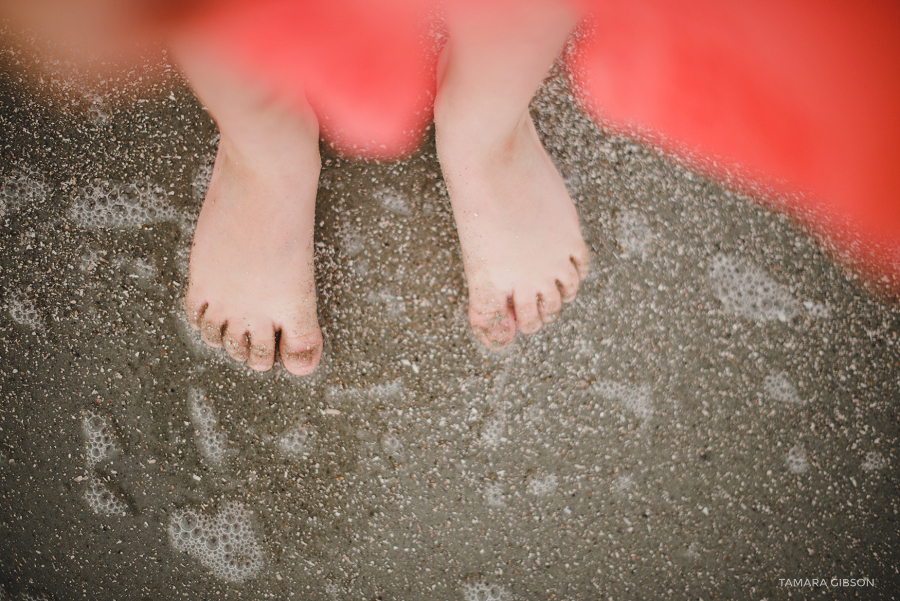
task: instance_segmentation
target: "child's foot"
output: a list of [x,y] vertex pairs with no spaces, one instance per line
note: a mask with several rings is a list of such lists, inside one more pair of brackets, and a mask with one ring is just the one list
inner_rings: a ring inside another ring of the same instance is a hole
[[262,119],[250,130],[237,132],[238,143],[223,132],[208,193],[199,217],[190,260],[190,281],[185,300],[188,321],[211,347],[224,347],[230,356],[259,372],[272,368],[275,358],[276,334],[280,332],[279,352],[286,370],[298,375],[310,374],[321,358],[322,336],[317,322],[313,259],[314,208],[320,166],[317,131],[277,119]]
[[483,129],[461,126],[464,120],[458,120],[436,107],[437,150],[449,191],[462,248],[464,265],[469,289],[469,318],[477,338],[489,348],[502,348],[511,342],[517,329],[528,335],[556,319],[563,303],[574,300],[581,280],[588,274],[590,255],[581,235],[576,209],[557,170],[542,145],[527,110],[509,134],[488,137]]

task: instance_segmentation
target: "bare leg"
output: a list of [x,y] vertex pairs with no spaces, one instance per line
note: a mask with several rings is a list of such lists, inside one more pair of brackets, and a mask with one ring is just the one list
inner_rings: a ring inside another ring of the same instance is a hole
[[530,334],[556,318],[563,302],[572,300],[589,268],[589,252],[581,236],[577,212],[560,176],[540,142],[528,110],[529,103],[578,20],[577,15],[563,3],[552,0],[525,0],[524,6],[501,13],[452,12],[448,16],[450,33],[435,110],[437,150],[448,187],[461,243],[469,291],[469,318],[478,339],[490,348],[502,348],[512,340],[517,329]]
[[176,48],[176,55],[196,94],[205,103],[220,128],[221,139],[210,186],[199,217],[190,258],[190,278],[185,304],[189,322],[211,347],[224,347],[230,356],[261,372],[272,368],[275,358],[276,333],[280,332],[280,356],[286,369],[301,376],[313,371],[321,358],[322,336],[317,322],[313,259],[314,209],[320,165],[317,118],[309,107],[284,107],[240,78],[200,47],[183,44]]

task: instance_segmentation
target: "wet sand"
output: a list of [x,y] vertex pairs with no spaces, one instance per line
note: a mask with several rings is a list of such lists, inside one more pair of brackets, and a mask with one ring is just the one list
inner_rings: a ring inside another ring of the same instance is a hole
[[0,584],[8,599],[348,599],[509,600],[668,599],[897,598],[900,365],[900,309],[866,288],[788,219],[639,145],[606,133],[579,112],[559,75],[548,81],[533,106],[538,129],[577,203],[595,270],[557,323],[499,353],[477,345],[465,319],[467,292],[448,200],[430,135],[419,152],[400,162],[362,162],[326,152],[317,206],[316,273],[326,358],[313,377],[295,378],[279,367],[261,376],[202,346],[181,315],[188,248],[217,140],[215,127],[174,72],[143,89],[112,81],[96,89],[72,88],[48,76],[37,94],[8,71],[0,80],[0,213]]

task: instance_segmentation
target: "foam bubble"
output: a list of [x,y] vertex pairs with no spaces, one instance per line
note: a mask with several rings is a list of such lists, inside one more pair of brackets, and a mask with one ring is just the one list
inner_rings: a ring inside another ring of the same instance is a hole
[[217,514],[213,515],[202,514],[190,509],[182,509],[174,512],[170,521],[168,532],[172,543],[175,548],[191,555],[220,578],[236,582],[240,582],[257,574],[263,565],[263,551],[250,524],[250,513],[242,503],[234,501],[225,504]]
[[188,400],[188,406],[190,418],[195,429],[196,443],[199,451],[208,464],[214,467],[221,467],[225,461],[231,454],[231,450],[227,448],[227,439],[219,427],[217,418],[214,408],[207,398],[204,390],[193,388],[189,391]]
[[123,516],[127,515],[128,508],[126,503],[115,494],[106,484],[99,480],[96,476],[93,475],[88,478],[88,486],[85,492],[85,499],[93,511],[98,514]]
[[277,440],[277,446],[285,456],[295,459],[307,457],[312,450],[314,433],[310,425],[301,423],[295,425],[283,433]]
[[506,433],[507,425],[505,417],[501,415],[493,418],[484,428],[481,435],[482,444],[490,448],[494,448],[498,446],[500,442],[505,441],[504,433]]
[[392,456],[398,455],[401,447],[401,441],[396,435],[390,434],[386,434],[382,439],[381,444],[382,448],[387,455]]
[[786,372],[774,372],[765,377],[764,382],[764,389],[769,396],[781,402],[793,404],[803,404],[804,400],[800,397],[791,381],[789,380]]
[[342,251],[349,257],[353,257],[361,253],[365,248],[365,239],[360,232],[353,230],[345,229],[341,237],[340,242]]
[[558,479],[556,475],[552,474],[549,474],[542,477],[532,477],[527,485],[526,491],[530,494],[537,496],[546,496],[556,491],[558,484]]
[[327,388],[325,394],[325,401],[330,404],[339,406],[352,405],[357,409],[364,404],[371,404],[373,401],[384,405],[397,404],[403,399],[406,389],[400,378],[392,381],[365,388],[350,388],[344,389],[336,387]]
[[389,187],[383,187],[373,192],[372,196],[377,201],[387,210],[398,215],[409,215],[411,211],[406,199],[397,191]]
[[402,316],[406,311],[405,303],[403,297],[393,294],[388,289],[384,289],[376,293],[373,291],[368,294],[366,298],[367,302],[374,305],[382,305],[385,313],[389,319],[396,319]]
[[643,257],[652,242],[653,234],[648,221],[644,215],[633,211],[623,211],[616,217],[616,237],[619,247],[625,251],[624,257]]
[[17,323],[33,329],[39,329],[43,327],[43,321],[32,299],[26,297],[22,294],[17,292],[11,295],[7,302],[8,309],[11,317]]
[[[34,594],[23,592],[16,597],[17,601],[51,601],[50,597],[45,594]],[[1,596],[0,599],[4,599]]]
[[142,258],[122,258],[118,257],[112,261],[114,267],[126,273],[130,278],[134,279],[143,286],[148,286],[155,280],[158,275],[158,270],[154,264]]
[[22,173],[0,179],[0,218],[8,212],[18,210],[23,204],[32,204],[37,201],[45,199],[48,194],[48,187],[36,176]]
[[82,227],[97,229],[116,229],[135,228],[154,223],[173,221],[180,221],[180,214],[166,201],[166,193],[158,186],[132,184],[112,184],[107,181],[88,186],[70,207],[69,216]]
[[883,456],[882,454],[874,451],[871,451],[866,454],[865,459],[861,466],[864,471],[869,472],[878,471],[885,468],[888,462]]
[[498,482],[494,482],[487,485],[484,490],[484,500],[489,506],[498,507],[503,507],[505,504],[505,495],[503,494],[504,488],[502,484]]
[[795,474],[800,474],[806,472],[809,467],[809,463],[805,449],[801,445],[796,445],[789,450],[786,460],[786,463],[789,471]]
[[86,441],[85,462],[87,467],[91,468],[109,458],[119,450],[119,446],[113,431],[104,416],[89,410],[83,417],[82,428]]
[[104,250],[89,249],[83,254],[79,265],[79,269],[86,272],[91,273],[100,265],[105,262],[104,256],[108,253]]
[[804,301],[803,305],[806,309],[809,316],[816,318],[822,318],[826,319],[831,317],[831,311],[827,304],[810,301]]
[[512,597],[508,590],[501,586],[495,584],[491,585],[483,581],[463,584],[462,591],[465,601],[510,601]]
[[325,589],[330,598],[334,601],[340,601],[342,598],[342,589],[335,583],[331,581],[327,581],[325,585]]
[[653,415],[653,400],[651,388],[647,385],[632,386],[612,381],[605,380],[594,383],[594,390],[604,398],[608,400],[622,403],[626,409],[642,420],[648,420]]
[[619,475],[611,488],[616,492],[621,493],[633,487],[634,483],[633,476],[629,474],[623,474]]
[[215,160],[214,154],[207,157],[201,165],[197,169],[191,184],[194,200],[201,204],[204,201],[207,194],[212,176]]
[[787,322],[799,313],[799,306],[797,302],[784,287],[773,280],[761,269],[736,258],[719,253],[712,260],[709,274],[712,290],[722,303],[725,310],[738,316],[761,322],[776,320]]
[[105,97],[95,92],[85,92],[84,97],[88,104],[87,111],[87,115],[94,124],[99,125],[106,124],[110,118],[110,113],[108,108],[107,101]]

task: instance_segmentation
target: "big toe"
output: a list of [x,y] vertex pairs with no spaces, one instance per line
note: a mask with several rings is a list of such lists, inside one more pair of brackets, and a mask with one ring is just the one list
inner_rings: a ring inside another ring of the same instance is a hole
[[301,328],[282,328],[279,349],[283,366],[291,373],[295,375],[304,376],[314,372],[320,361],[323,347],[321,332],[317,326],[312,330]]
[[513,340],[516,330],[516,321],[509,303],[509,296],[499,292],[480,294],[470,299],[469,310],[469,318],[476,338],[489,349],[500,349],[505,347]]

